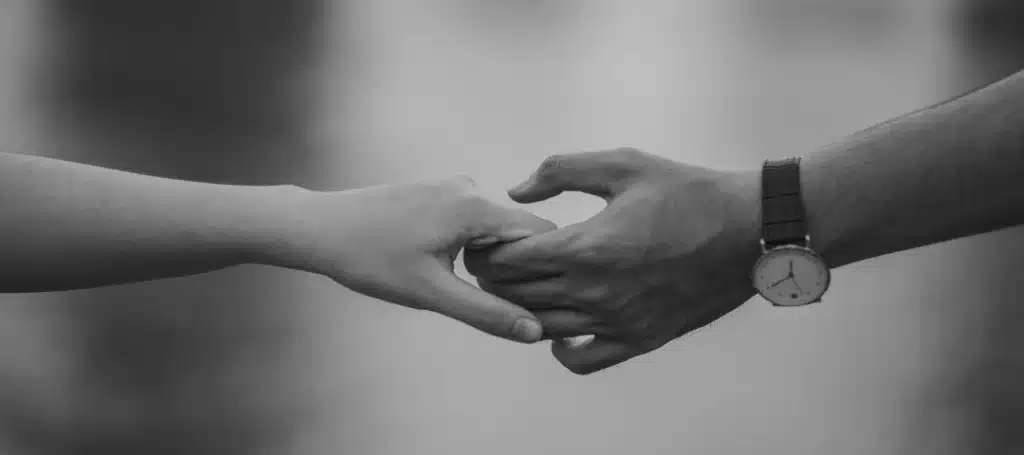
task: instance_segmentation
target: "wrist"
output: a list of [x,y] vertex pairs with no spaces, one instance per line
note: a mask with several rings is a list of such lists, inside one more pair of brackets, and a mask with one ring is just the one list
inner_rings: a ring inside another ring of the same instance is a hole
[[243,187],[236,201],[236,206],[242,214],[236,223],[238,227],[236,234],[244,252],[244,262],[288,268],[303,268],[299,252],[306,236],[302,227],[305,217],[301,211],[315,191],[292,185],[259,187]]
[[[840,245],[844,238],[848,237],[851,226],[843,213],[832,213],[831,209],[835,208],[833,201],[834,185],[822,160],[812,157],[802,160],[800,173],[802,201],[804,205],[810,239],[810,247],[824,259],[830,268],[835,268],[849,262],[843,255]],[[741,245],[744,257],[749,260],[751,266],[762,253],[761,244],[762,234],[762,168],[738,172],[730,175],[727,187],[730,193],[734,195],[729,226],[733,238]]]
[[759,169],[729,173],[723,182],[723,191],[730,195],[730,202],[727,206],[727,220],[725,228],[725,232],[733,246],[733,253],[739,263],[746,270],[752,267],[762,252],[760,241],[762,236],[761,223],[761,171]]
[[851,221],[857,218],[850,216],[852,207],[848,205],[843,206],[843,210],[836,212],[832,211],[840,206],[835,198],[836,179],[830,175],[826,160],[820,155],[816,156],[812,155],[801,162],[801,191],[804,203],[811,248],[821,256],[830,268],[836,268],[851,263],[852,259],[846,256],[841,245],[849,237],[854,227]]

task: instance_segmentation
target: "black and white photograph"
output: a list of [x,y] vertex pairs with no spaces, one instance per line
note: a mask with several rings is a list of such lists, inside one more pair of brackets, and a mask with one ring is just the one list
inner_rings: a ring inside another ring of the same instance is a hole
[[1024,455],[1024,39],[1024,3],[1014,0],[0,0],[0,455]]

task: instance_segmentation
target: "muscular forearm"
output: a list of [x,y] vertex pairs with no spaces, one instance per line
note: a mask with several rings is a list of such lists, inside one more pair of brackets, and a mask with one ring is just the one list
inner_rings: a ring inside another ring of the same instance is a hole
[[1008,227],[1024,222],[1024,131],[1024,76],[1022,72],[1000,82],[945,103],[881,124],[856,134],[804,159],[802,176],[812,242],[833,268],[890,253]]
[[212,184],[165,179],[45,158],[0,153],[0,292],[36,292],[74,289],[196,274],[244,263],[259,262],[276,243],[282,242],[283,221],[289,219],[283,197],[301,189],[290,187],[250,187]]

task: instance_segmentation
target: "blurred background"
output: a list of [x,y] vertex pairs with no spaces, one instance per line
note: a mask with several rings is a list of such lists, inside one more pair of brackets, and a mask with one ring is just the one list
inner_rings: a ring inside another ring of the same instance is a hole
[[[844,135],[1001,78],[1024,67],[1024,7],[1011,0],[528,0],[90,0],[0,0],[0,148],[177,178],[252,185],[296,184],[318,189],[336,189],[470,173],[495,198],[511,205],[503,193],[550,154],[629,145],[686,162],[721,168],[751,168],[766,158],[808,153]],[[0,296],[0,454],[360,454],[887,454],[1024,454],[1024,312],[1016,295],[1024,262],[1024,234],[1017,228],[873,260],[837,270],[826,302],[805,308],[776,311],[758,297],[707,329],[608,371],[580,378],[551,359],[547,346],[510,345],[434,315],[406,310],[354,294],[321,277],[253,265],[189,278],[77,292]],[[529,208],[561,225],[584,219],[602,208],[595,197],[568,195]]]

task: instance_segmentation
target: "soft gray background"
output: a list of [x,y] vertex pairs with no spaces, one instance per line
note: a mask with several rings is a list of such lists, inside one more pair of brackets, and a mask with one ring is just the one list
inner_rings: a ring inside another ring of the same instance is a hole
[[[868,261],[838,270],[824,304],[776,311],[757,298],[704,331],[606,372],[579,378],[562,369],[544,347],[508,344],[437,316],[394,307],[354,294],[320,277],[254,266],[185,279],[70,293],[4,296],[0,308],[0,404],[9,453],[434,454],[903,454],[1020,453],[1021,393],[1019,271],[1024,265],[1021,230],[1010,230]],[[204,9],[171,19],[104,1],[118,26],[93,18],[59,22],[61,1],[0,0],[0,145],[10,152],[43,154],[168,176],[253,184],[297,183],[326,190],[469,173],[495,198],[511,204],[502,194],[549,154],[628,145],[687,162],[730,169],[757,166],[765,158],[807,153],[843,135],[1007,75],[1021,65],[1020,10],[1013,3],[933,0],[762,0],[610,1],[397,0],[299,1],[292,13],[254,7],[288,1],[227,2],[204,29],[214,38],[241,30],[224,55],[185,39]],[[529,208],[561,224],[583,219],[602,207],[597,199],[570,194]],[[108,92],[75,80],[92,80],[75,57],[107,62],[127,77]],[[190,82],[217,73],[226,83],[174,109],[143,95],[194,93]],[[75,48],[89,35],[110,35],[90,52]],[[232,107],[191,124],[208,103]],[[103,25],[92,32],[76,32],[75,21]],[[111,95],[132,82],[142,90]]]

